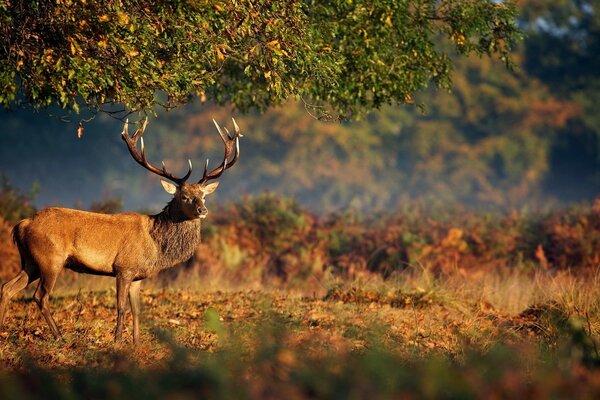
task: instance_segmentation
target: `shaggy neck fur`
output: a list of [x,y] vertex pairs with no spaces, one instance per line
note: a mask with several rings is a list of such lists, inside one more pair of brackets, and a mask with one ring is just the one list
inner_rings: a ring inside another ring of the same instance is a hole
[[179,208],[177,203],[174,198],[159,214],[152,216],[153,220],[153,225],[150,232],[151,236],[158,246],[160,253],[155,263],[155,268],[160,270],[171,267],[178,263],[188,260],[193,254],[201,239],[200,231],[201,223],[201,219],[188,219]]

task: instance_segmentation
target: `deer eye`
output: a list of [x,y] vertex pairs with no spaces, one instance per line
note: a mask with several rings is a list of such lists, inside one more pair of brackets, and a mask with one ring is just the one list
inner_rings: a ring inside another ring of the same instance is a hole
[[184,202],[190,202],[190,197],[186,195],[182,195],[182,197],[181,197]]

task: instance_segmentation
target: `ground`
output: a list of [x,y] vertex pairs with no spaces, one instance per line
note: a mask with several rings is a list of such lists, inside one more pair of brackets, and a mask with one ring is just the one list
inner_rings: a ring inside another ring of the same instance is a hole
[[[112,288],[92,291],[74,287],[58,289],[50,304],[63,333],[63,340],[54,340],[28,292],[11,303],[10,313],[0,335],[0,358],[3,362],[0,389],[10,381],[18,387],[18,371],[46,371],[50,374],[59,374],[65,393],[84,393],[76,382],[82,375],[103,383],[100,370],[110,375],[123,370],[128,379],[167,379],[171,367],[182,357],[186,360],[183,374],[215,395],[232,384],[246,395],[288,395],[299,398],[311,397],[312,390],[324,395],[336,393],[335,379],[319,383],[319,376],[336,376],[348,386],[381,394],[422,393],[430,384],[415,376],[417,386],[410,387],[412,373],[425,370],[435,375],[436,368],[457,374],[456,382],[465,382],[453,389],[479,397],[487,390],[498,391],[508,385],[522,395],[521,390],[539,385],[553,374],[560,374],[556,386],[543,386],[542,394],[556,395],[555,389],[577,387],[581,394],[590,395],[600,390],[600,375],[594,367],[599,360],[595,342],[600,324],[595,308],[597,291],[596,276],[582,279],[568,275],[513,273],[503,276],[495,274],[469,277],[458,274],[438,278],[424,271],[393,282],[380,281],[331,284],[322,294],[305,294],[278,288],[220,290],[150,286],[143,290],[142,334],[140,346],[132,346],[130,320],[123,344],[112,343],[116,319],[115,292]],[[395,368],[384,369],[390,381],[407,383],[401,387],[372,386],[380,368],[387,363]],[[197,381],[199,370],[225,381]],[[444,380],[436,375],[431,390],[443,390]],[[355,383],[356,370],[375,375]],[[127,393],[128,382],[115,384],[123,395]],[[171,388],[157,388],[152,394],[171,393]],[[483,374],[480,381],[470,376],[474,369]],[[497,375],[485,375],[497,367]],[[394,376],[399,372],[408,367],[402,376]],[[236,370],[241,372],[234,376],[227,375]]]

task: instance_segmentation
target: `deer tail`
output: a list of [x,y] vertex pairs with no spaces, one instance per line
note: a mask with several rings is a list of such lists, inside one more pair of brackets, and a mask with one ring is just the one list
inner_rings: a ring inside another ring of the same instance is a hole
[[29,224],[29,220],[27,219],[23,219],[14,226],[12,230],[12,239],[14,243],[19,249],[21,248],[22,236],[22,230],[25,226]]

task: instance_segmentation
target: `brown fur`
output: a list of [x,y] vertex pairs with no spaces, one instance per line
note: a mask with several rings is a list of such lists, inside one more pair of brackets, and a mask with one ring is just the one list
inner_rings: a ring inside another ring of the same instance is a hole
[[150,231],[150,235],[158,247],[160,255],[154,264],[154,268],[159,271],[189,259],[193,254],[201,239],[200,223],[200,219],[188,220],[178,222],[174,222],[170,219],[169,215],[171,211],[172,203],[169,204],[161,213],[152,217],[153,221],[153,225]]
[[34,298],[55,336],[60,336],[60,332],[50,313],[47,302],[59,274],[65,267],[86,274],[113,276],[117,278],[117,303],[118,311],[116,339],[121,339],[127,294],[128,292],[134,318],[134,341],[138,342],[139,281],[190,258],[200,241],[201,220],[207,213],[203,197],[215,189],[217,185],[184,184],[176,188],[174,197],[161,213],[151,216],[133,213],[109,215],[62,208],[50,208],[42,210],[30,218],[23,220],[14,227],[12,235],[21,256],[22,271],[11,280],[3,285],[0,297],[0,328],[3,323],[8,302],[17,292],[36,280],[40,279]]
[[14,225],[0,217],[0,280],[5,280],[15,275],[20,269],[19,254],[16,246],[11,244],[13,234],[12,234]]

